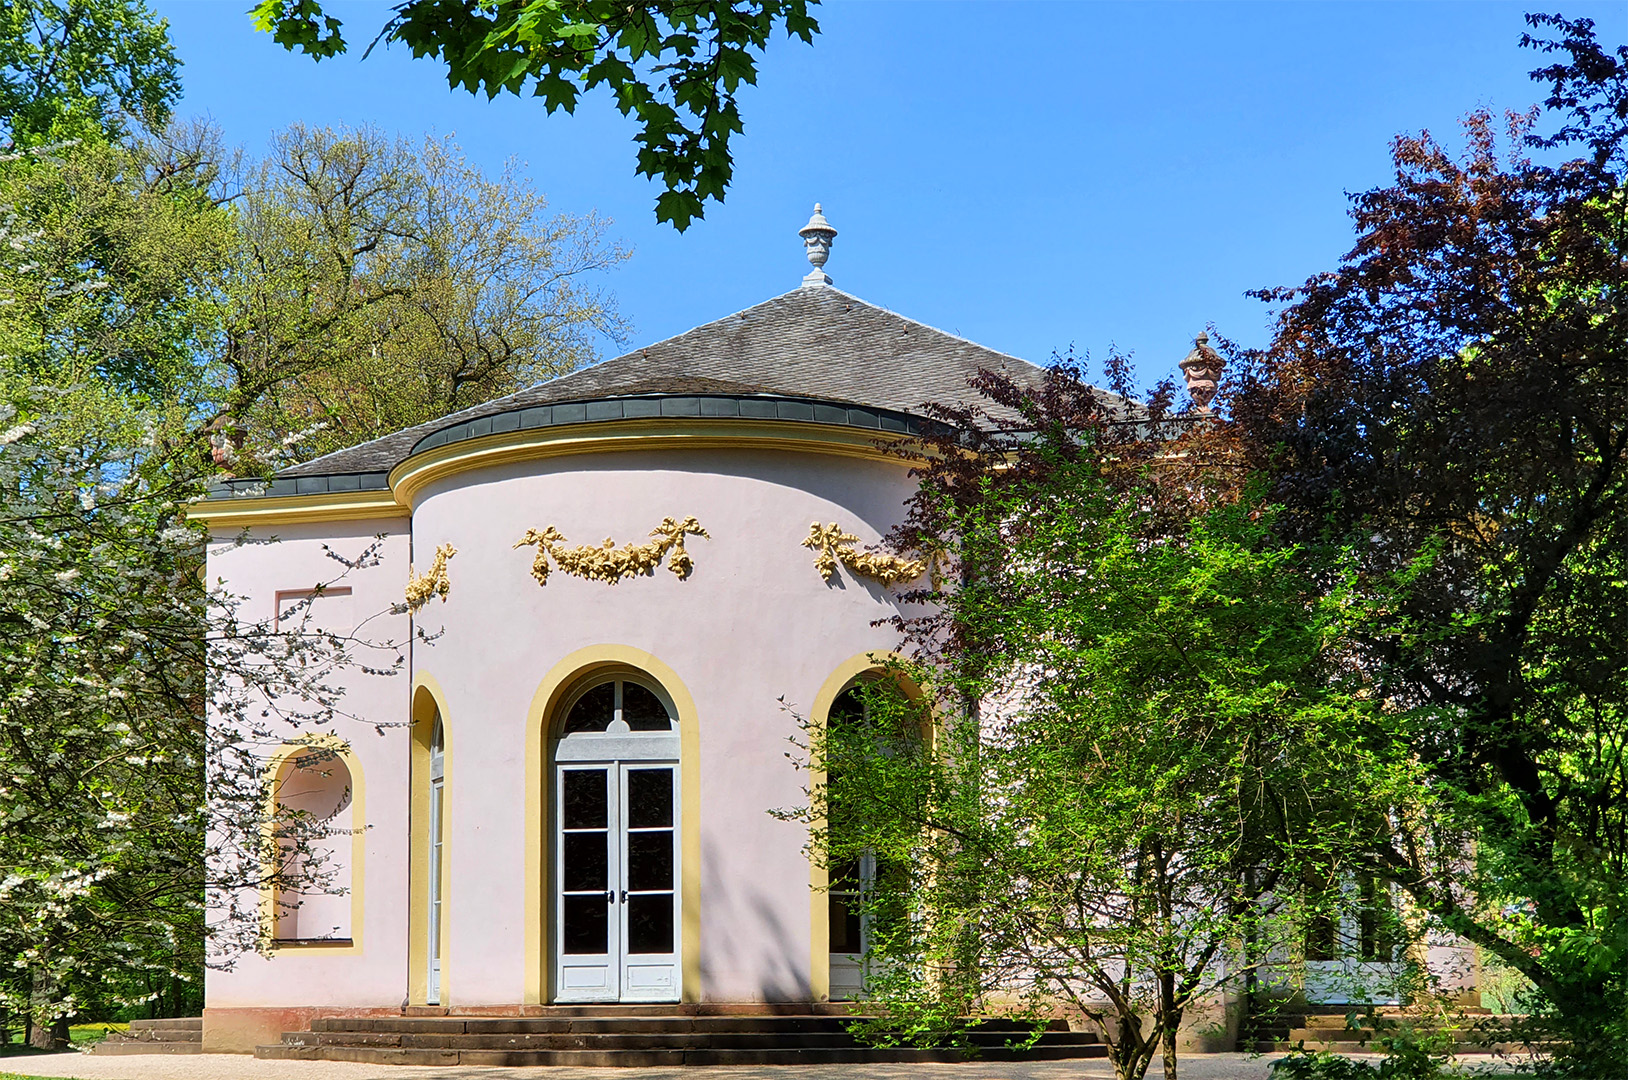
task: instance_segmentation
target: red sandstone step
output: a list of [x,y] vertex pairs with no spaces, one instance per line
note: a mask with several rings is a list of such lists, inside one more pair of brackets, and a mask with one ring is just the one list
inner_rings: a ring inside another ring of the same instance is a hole
[[[605,1050],[712,1049],[862,1049],[852,1036],[843,1032],[772,1032],[628,1034],[624,1033],[430,1034],[375,1032],[311,1032],[283,1034],[284,1045],[297,1045],[477,1050],[503,1049],[534,1050],[601,1049]],[[1096,1038],[1090,1033],[1050,1032],[1042,1035],[1037,1045],[1047,1047],[1094,1045]],[[972,1036],[975,1044],[990,1049],[1005,1049],[1008,1037],[1000,1032]]]
[[[383,1032],[437,1034],[544,1034],[574,1032],[678,1033],[693,1032],[846,1032],[849,1018],[829,1016],[682,1016],[653,1014],[636,1016],[582,1016],[547,1018],[473,1018],[464,1016],[437,1018],[318,1018],[312,1021],[313,1032]],[[1027,1034],[1031,1027],[1011,1020],[999,1019],[982,1022],[971,1029],[974,1034]],[[1067,1023],[1054,1019],[1046,1025],[1046,1031],[1067,1032]]]
[[725,1003],[586,1004],[550,1004],[448,1007],[442,1006],[408,1006],[402,1011],[406,1017],[437,1017],[536,1018],[582,1016],[607,1017],[638,1016],[761,1016],[806,1015],[853,1016],[865,1015],[865,1010],[852,1002],[755,1002]]
[[[467,1050],[366,1047],[287,1046],[280,1044],[256,1048],[255,1057],[279,1060],[339,1060],[373,1064],[538,1066],[553,1065],[596,1067],[652,1067],[690,1065],[746,1065],[857,1064],[891,1062],[959,1062],[967,1058],[957,1051],[894,1048],[727,1050]],[[996,1050],[979,1056],[984,1060],[1052,1060],[1107,1056],[1106,1046],[1043,1048],[1022,1056]]]
[[201,1032],[202,1028],[202,1016],[196,1017],[185,1017],[142,1019],[130,1021],[129,1028],[132,1033],[144,1030],[156,1029],[173,1030],[195,1030]]
[[954,1062],[973,1056],[988,1060],[1050,1060],[1101,1056],[1107,1052],[1093,1034],[1069,1031],[1065,1021],[1051,1020],[1030,1049],[1013,1051],[1008,1044],[1027,1039],[1030,1027],[1002,1017],[983,1022],[967,1032],[972,1051],[951,1048],[865,1047],[846,1029],[853,1015],[806,1011],[765,1013],[759,1009],[714,1013],[670,1005],[623,1007],[539,1007],[533,1015],[491,1015],[463,1013],[448,1015],[314,1019],[311,1031],[285,1033],[281,1044],[257,1048],[257,1056],[276,1059],[341,1060],[380,1064],[588,1065],[602,1066],[834,1064],[876,1062]]
[[90,1052],[97,1056],[148,1055],[162,1054],[169,1055],[199,1054],[203,1051],[201,1041],[171,1042],[131,1039],[114,1041],[110,1038],[97,1043]]

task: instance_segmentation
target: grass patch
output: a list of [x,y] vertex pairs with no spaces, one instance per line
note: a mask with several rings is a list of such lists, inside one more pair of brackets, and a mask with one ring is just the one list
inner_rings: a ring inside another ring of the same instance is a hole
[[128,1022],[101,1022],[71,1025],[69,1029],[71,1045],[90,1045],[102,1041],[110,1031],[128,1031],[129,1026]]

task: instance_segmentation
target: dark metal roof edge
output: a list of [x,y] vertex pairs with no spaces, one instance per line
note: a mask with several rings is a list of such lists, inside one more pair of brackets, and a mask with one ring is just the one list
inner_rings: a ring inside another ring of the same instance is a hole
[[[917,435],[932,422],[899,411],[816,398],[774,394],[645,394],[597,397],[522,406],[446,426],[420,439],[396,466],[418,454],[440,446],[512,431],[622,420],[677,418],[776,420],[854,427],[888,434]],[[388,472],[372,472],[286,476],[218,481],[210,486],[205,501],[245,497],[278,497],[333,492],[389,490]]]
[[249,497],[284,497],[297,495],[352,492],[389,491],[388,472],[371,471],[359,473],[339,473],[328,475],[261,478],[237,478],[215,481],[209,487],[204,501],[215,501]]

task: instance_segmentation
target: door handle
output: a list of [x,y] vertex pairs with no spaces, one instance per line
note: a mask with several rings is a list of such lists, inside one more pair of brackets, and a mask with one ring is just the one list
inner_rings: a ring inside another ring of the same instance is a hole
[[620,898],[622,903],[626,903],[627,901],[628,894],[626,889],[621,890]]
[[607,890],[605,893],[605,899],[607,903],[616,903],[616,894],[615,890]]

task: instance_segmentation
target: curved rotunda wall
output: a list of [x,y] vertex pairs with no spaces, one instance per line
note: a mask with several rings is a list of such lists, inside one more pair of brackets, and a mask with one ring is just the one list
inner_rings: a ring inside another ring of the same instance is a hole
[[[807,1000],[810,994],[811,896],[803,827],[771,818],[770,809],[801,805],[805,778],[786,757],[798,721],[779,701],[806,714],[833,671],[859,653],[893,648],[893,631],[871,624],[895,611],[892,591],[841,569],[828,584],[814,567],[815,552],[801,546],[812,522],[837,523],[869,547],[900,518],[913,487],[902,462],[814,453],[714,449],[588,454],[492,467],[439,480],[417,497],[412,527],[415,562],[421,571],[441,543],[458,549],[448,565],[451,593],[418,612],[417,627],[439,637],[413,649],[414,671],[433,676],[445,697],[446,721],[459,743],[449,774],[447,956],[453,1005],[513,1003],[547,996],[547,941],[541,958],[527,951],[527,815],[534,812],[527,773],[528,716],[540,684],[568,655],[612,645],[622,657],[644,654],[681,685],[664,687],[673,697],[693,700],[695,729],[684,745],[697,756],[684,770],[700,790],[681,797],[698,814],[699,910],[682,916],[697,929],[698,954],[686,957],[684,996],[692,1000]],[[534,548],[512,546],[529,529],[556,528],[570,545],[644,543],[661,519],[692,517],[711,535],[685,539],[695,569],[682,581],[665,566],[613,585],[574,577],[555,566],[542,587],[530,576]]]

